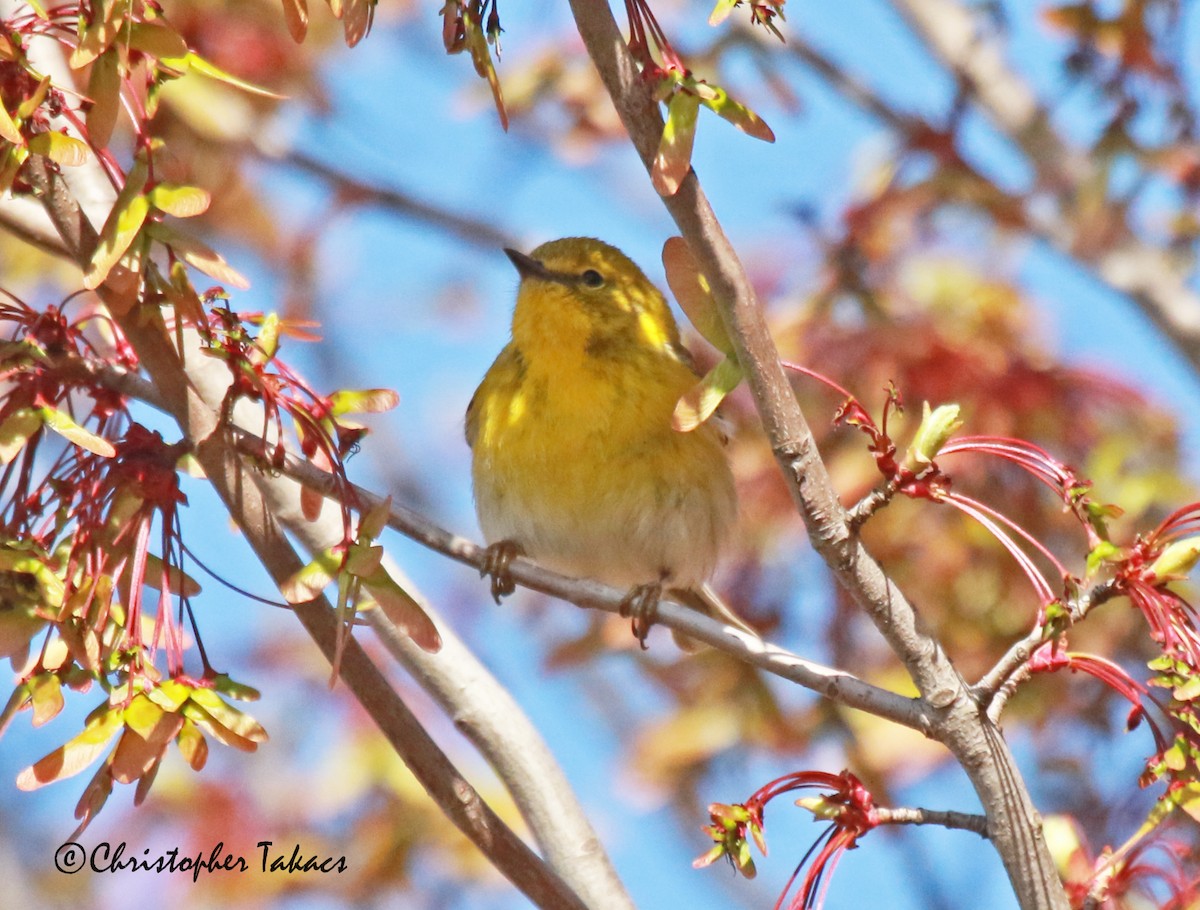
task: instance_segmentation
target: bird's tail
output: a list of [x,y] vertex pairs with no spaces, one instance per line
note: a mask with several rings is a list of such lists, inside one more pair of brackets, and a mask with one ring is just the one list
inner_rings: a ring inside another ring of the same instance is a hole
[[[757,632],[732,610],[707,583],[697,587],[684,589],[675,587],[667,592],[669,597],[688,607],[704,614],[720,622],[734,627],[744,632],[757,636]],[[705,645],[672,629],[672,635],[680,649],[692,652],[696,651]]]

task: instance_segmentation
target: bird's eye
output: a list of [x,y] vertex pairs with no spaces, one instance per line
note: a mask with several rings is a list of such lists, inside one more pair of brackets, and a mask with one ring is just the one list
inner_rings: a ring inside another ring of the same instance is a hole
[[581,280],[584,285],[591,288],[599,288],[605,283],[602,275],[594,269],[590,269],[581,274]]

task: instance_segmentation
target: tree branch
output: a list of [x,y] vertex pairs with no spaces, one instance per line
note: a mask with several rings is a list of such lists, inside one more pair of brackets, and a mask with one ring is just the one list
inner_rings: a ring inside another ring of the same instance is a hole
[[[906,697],[868,683],[844,671],[821,665],[665,599],[660,605],[657,621],[767,672],[810,689],[839,704],[884,718],[927,734],[931,721],[922,700]],[[510,573],[515,583],[583,607],[617,613],[628,593],[590,580],[560,575],[520,556],[510,564]],[[420,513],[394,503],[390,505],[388,526],[431,550],[483,572],[487,562],[486,549],[435,524]],[[140,377],[116,367],[99,367],[74,359],[64,365],[112,389],[166,411],[166,403],[155,387]],[[282,463],[271,467],[305,487],[339,503],[347,487],[339,479],[292,452],[286,450]],[[245,429],[233,428],[233,438],[238,450],[249,458],[260,459],[267,442]],[[385,497],[352,483],[348,487],[364,511],[382,504]],[[386,642],[398,635],[393,626],[378,623],[378,611],[372,611],[368,620]],[[312,550],[323,546],[314,540]]]
[[[988,816],[988,829],[1024,910],[1066,910],[1067,901],[1042,833],[1041,824],[1003,737],[985,717],[937,641],[920,628],[915,611],[852,532],[809,429],[792,392],[753,290],[699,185],[694,171],[690,171],[675,195],[662,199],[709,281],[748,381],[773,451],[815,547],[856,602],[866,611],[910,672],[932,711],[931,735],[948,746],[970,778]],[[607,3],[602,0],[571,0],[571,7],[583,41],[645,166],[649,171],[663,131],[663,119],[624,42]]]
[[989,837],[987,820],[984,816],[954,811],[917,808],[899,807],[895,808],[877,808],[876,812],[879,824],[890,825],[935,825],[951,829],[970,831],[985,839]]
[[[541,908],[586,910],[574,892],[500,820],[456,769],[354,639],[347,640],[341,662],[341,677],[439,807],[509,880]],[[179,356],[162,327],[129,314],[116,319],[185,435],[196,443],[196,456],[260,561],[279,585],[304,566],[287,541],[252,477],[218,428],[218,412],[200,397],[181,368]],[[39,156],[32,156],[24,171],[76,262],[85,267],[97,242],[97,234],[76,203],[56,170]],[[328,660],[333,661],[339,630],[331,605],[322,597],[292,608]],[[99,295],[119,311],[127,311],[126,289],[100,288]]]

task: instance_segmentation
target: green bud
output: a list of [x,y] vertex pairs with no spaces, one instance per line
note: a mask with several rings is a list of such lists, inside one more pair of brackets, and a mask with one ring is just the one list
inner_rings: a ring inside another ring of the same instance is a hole
[[919,428],[906,454],[905,466],[918,473],[930,464],[952,435],[963,425],[959,418],[960,406],[956,404],[942,405],[932,411],[927,400],[923,405],[923,417]]
[[1160,582],[1186,577],[1200,558],[1200,534],[1173,542],[1164,550],[1150,567],[1150,571]]

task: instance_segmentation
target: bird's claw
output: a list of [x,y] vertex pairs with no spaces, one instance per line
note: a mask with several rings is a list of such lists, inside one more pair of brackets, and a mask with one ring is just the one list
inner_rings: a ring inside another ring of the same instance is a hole
[[509,573],[509,565],[514,558],[523,555],[523,551],[519,544],[510,540],[504,540],[491,545],[486,549],[484,562],[480,570],[480,577],[490,576],[492,597],[497,604],[501,604],[501,599],[515,590],[515,583]]
[[655,583],[638,586],[632,589],[620,603],[618,611],[620,616],[631,618],[631,630],[643,650],[648,650],[646,639],[650,630],[657,618],[657,611],[662,592],[662,584]]

